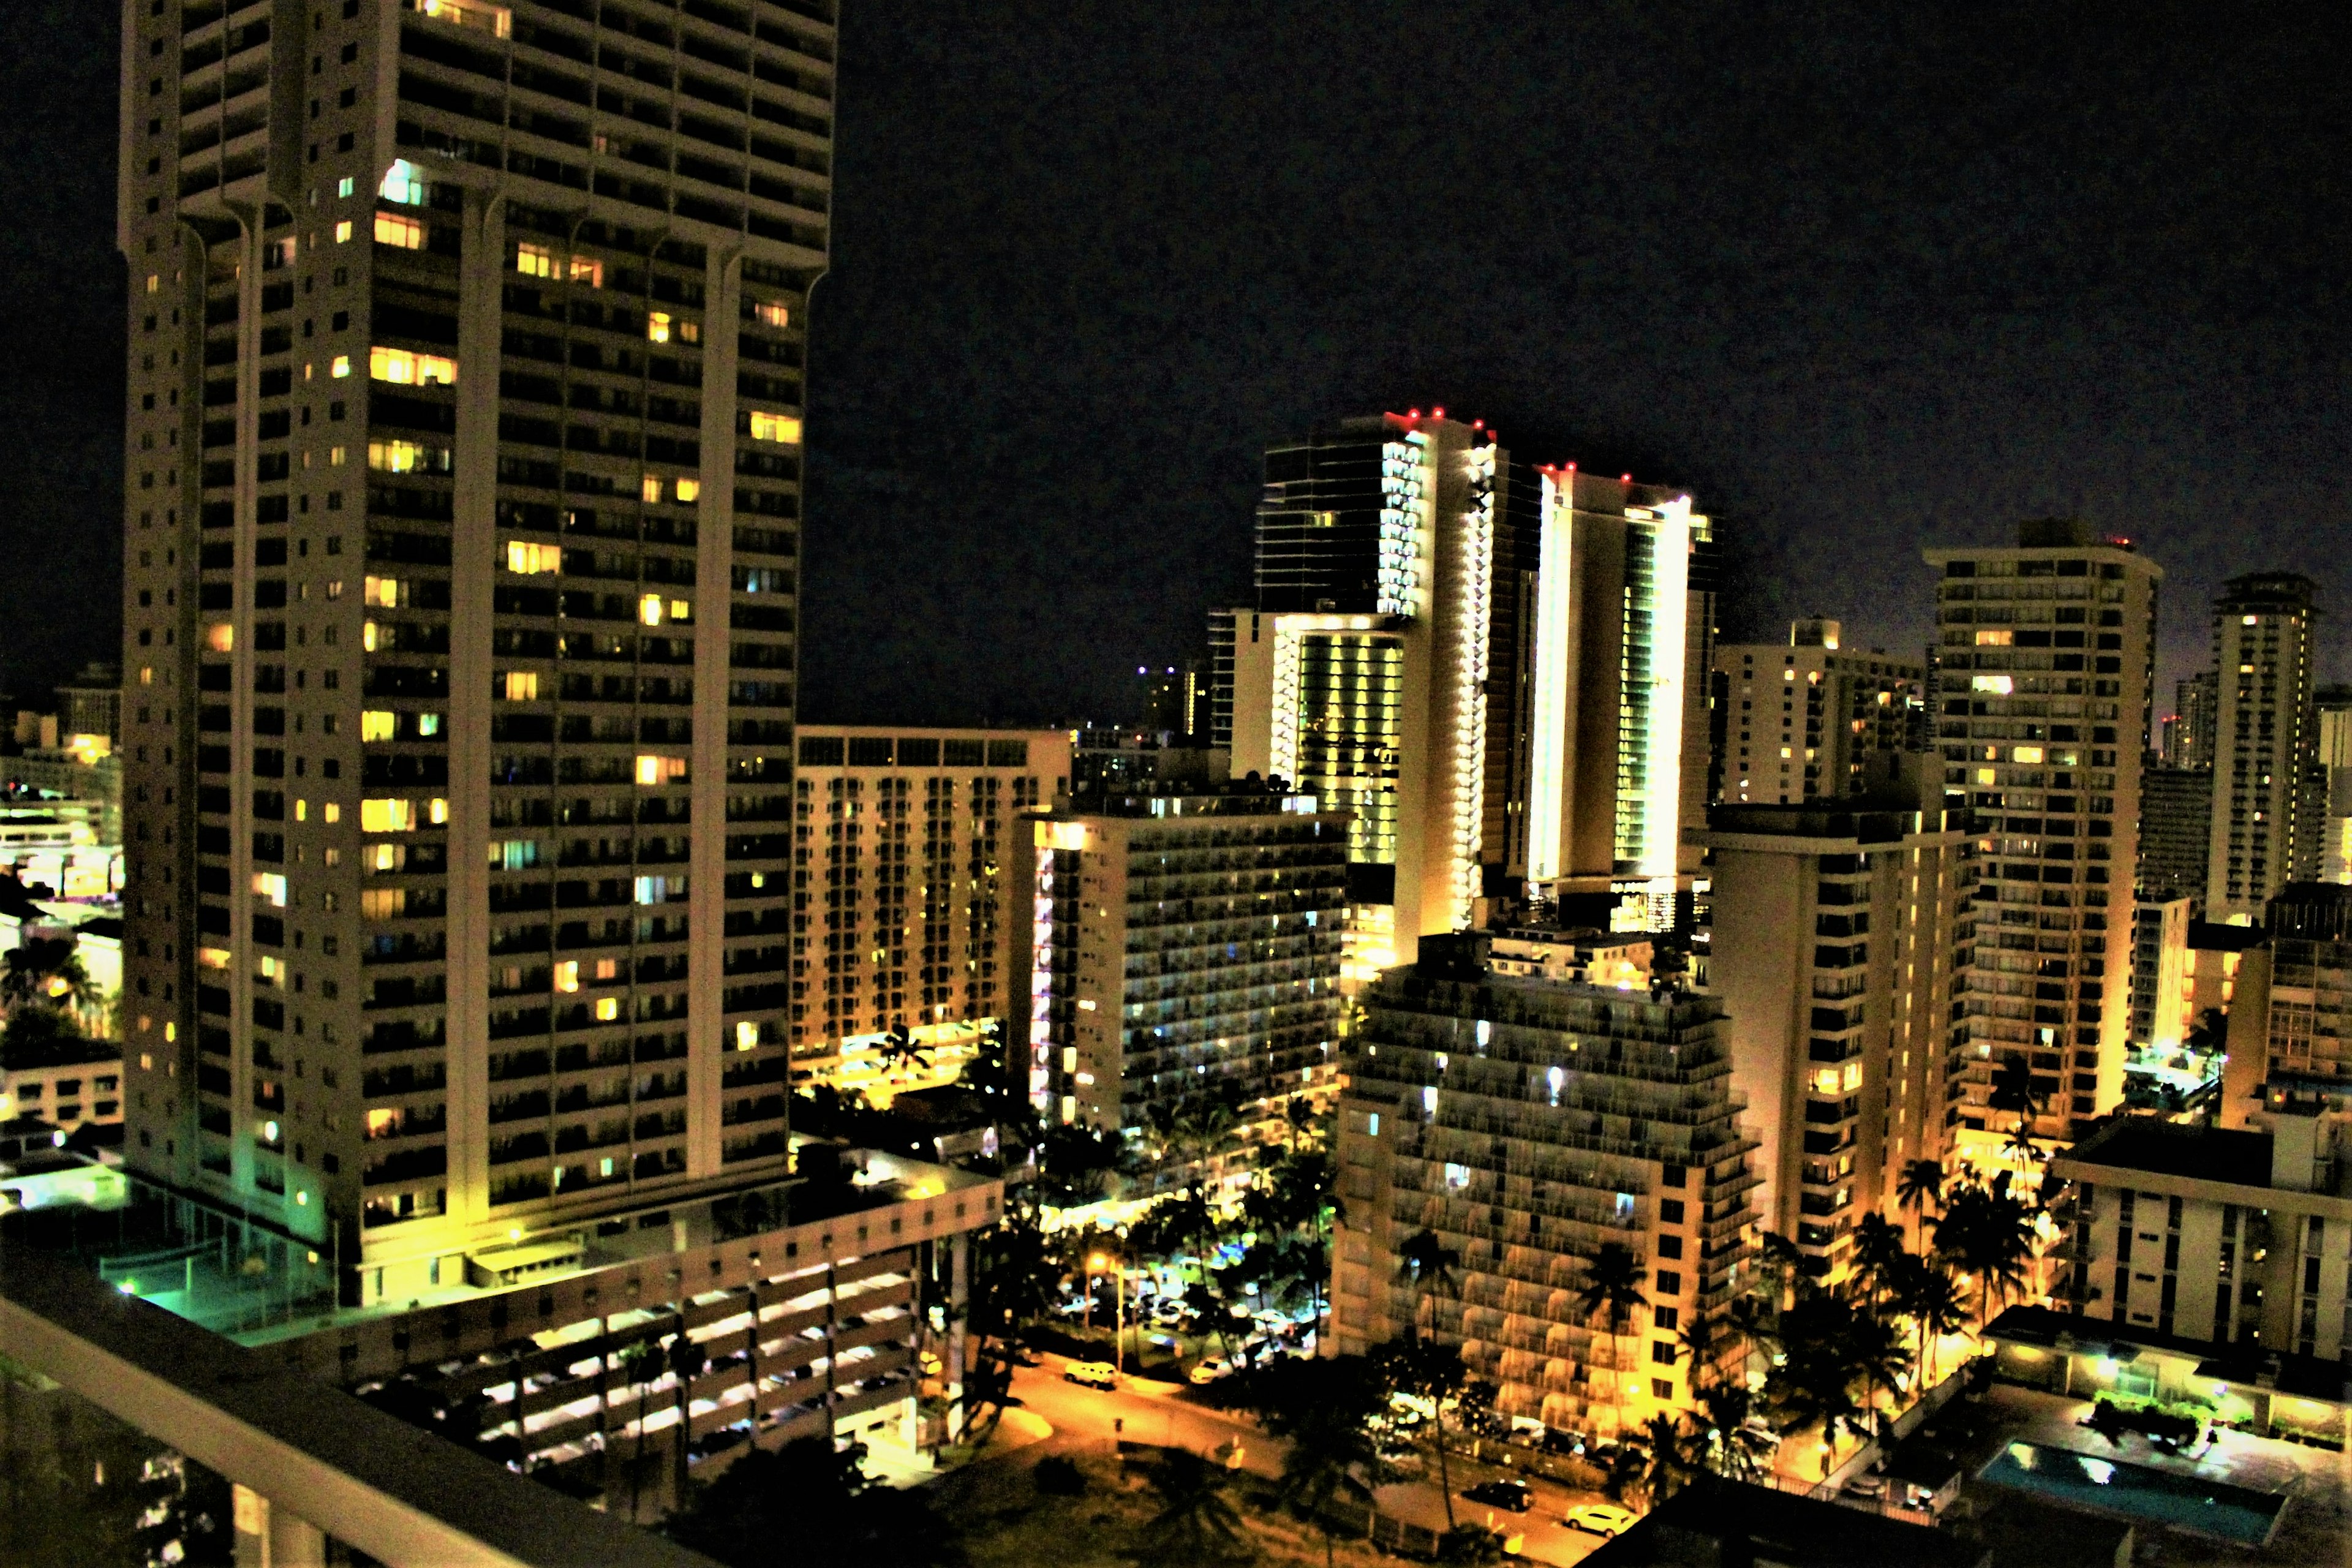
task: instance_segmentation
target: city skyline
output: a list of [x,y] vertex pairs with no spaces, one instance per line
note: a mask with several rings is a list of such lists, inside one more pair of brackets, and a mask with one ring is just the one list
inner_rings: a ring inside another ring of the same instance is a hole
[[[1029,29],[850,15],[844,38],[845,189],[861,194],[813,312],[814,354],[856,373],[820,381],[811,416],[811,511],[838,525],[812,555],[814,642],[866,629],[871,652],[812,668],[813,719],[905,723],[1107,715],[1129,668],[1188,657],[1201,611],[1246,583],[1247,544],[1229,526],[1248,510],[1262,442],[1340,408],[1444,405],[1498,426],[1514,447],[1706,495],[1764,592],[1727,606],[1727,640],[1774,641],[1786,620],[1815,612],[1845,619],[1851,643],[1911,658],[1927,638],[1916,546],[1996,539],[2014,517],[2079,511],[2167,565],[2158,688],[2199,663],[2209,597],[2231,574],[2301,565],[2345,601],[2326,434],[2343,416],[2314,374],[2339,342],[2311,300],[2340,213],[2300,199],[2321,146],[2316,103],[2235,90],[2290,41],[2261,27],[2211,39],[2058,35],[2084,47],[2025,70],[1971,74],[2000,29],[1990,17],[1935,44],[1898,28],[1859,59],[1822,52],[1817,30],[1776,39],[1678,141],[1640,122],[1548,132],[1549,166],[1591,170],[1604,192],[1681,197],[1617,204],[1643,238],[1663,237],[1669,211],[1695,209],[1721,263],[1756,262],[1729,300],[1709,299],[1701,265],[1595,252],[1528,208],[1548,182],[1513,149],[1524,126],[1498,109],[1425,130],[1505,163],[1506,227],[1565,282],[1560,300],[1525,299],[1559,339],[1611,338],[1671,372],[1663,397],[1586,379],[1564,400],[1538,355],[1466,327],[1455,300],[1516,288],[1504,257],[1465,240],[1379,240],[1367,282],[1339,285],[1328,326],[1306,301],[1345,262],[1286,246],[1213,249],[1141,227],[1150,190],[1260,232],[1271,216],[1234,160],[1171,164],[1117,136],[1138,89],[1076,64],[1114,42],[1188,76],[1205,61],[1360,60],[1377,94],[1393,73],[1323,20],[1267,18],[1217,44],[1110,9]],[[0,586],[0,610],[21,626],[42,602],[111,599],[113,441],[100,433],[123,405],[105,339],[121,263],[106,216],[61,198],[60,180],[37,222],[0,251],[0,282],[58,292],[31,333],[74,324],[73,350],[32,353],[12,413],[48,461],[9,493],[0,522],[48,542],[30,572]],[[1815,121],[1791,121],[1769,192],[1811,212],[1843,198],[1893,228],[1881,250],[1826,230],[1765,243],[1727,227],[1748,200],[1720,187],[1707,161],[1760,100],[1776,61],[1824,89],[1829,123],[1880,124],[1853,93],[1866,59],[1898,74],[1947,125],[1948,146],[1915,172],[1868,148],[1832,152]],[[111,31],[37,18],[2,152],[110,187],[117,51]],[[1024,167],[1112,217],[1088,233],[1037,210],[1006,162],[968,153],[1021,133],[1020,116],[991,85],[1032,68],[1059,77],[1063,111],[1086,131],[1066,148],[1024,145]],[[1029,580],[1059,554],[1080,566],[1079,604],[1109,635],[1082,647],[1025,646],[1012,664],[971,657],[995,621],[1025,625],[1045,610]],[[1923,175],[1998,221],[1987,249],[1923,300],[1941,219],[1888,217]],[[1349,233],[1371,195],[1291,116],[1249,112],[1216,135],[1259,134],[1328,187],[1313,210]],[[41,619],[0,649],[0,679],[26,694],[108,651],[92,620]],[[1578,37],[1640,82],[1677,64],[1654,39],[1596,15],[1547,47],[1502,52],[1533,80]],[[2047,96],[2062,69],[2087,70],[2026,169],[2003,177],[1987,161],[2003,111]],[[1154,342],[1172,355],[1164,373],[1115,374],[1108,402],[1082,416],[1062,363],[1088,341],[1130,363]],[[1423,249],[1461,276],[1436,316],[1405,331],[1382,314]],[[1802,376],[1782,321],[1818,321],[1840,363]],[[1050,247],[1085,280],[1072,305],[1021,282]],[[2293,521],[2317,565],[2275,559],[2246,516]],[[2056,169],[2097,165],[2092,147],[2120,160],[2084,202],[2062,197]],[[1079,498],[1120,508],[1138,550],[1106,551]],[[995,372],[982,385],[945,323],[980,321]],[[1233,322],[1177,307],[1247,295],[1268,302]],[[2160,220],[2190,226],[2165,247],[2102,245]],[[1941,107],[1960,80],[2001,84],[1982,112]],[[2258,291],[2242,254],[2286,269],[2284,292]],[[992,202],[1023,215],[1014,231],[971,219]],[[2199,126],[2223,155],[2183,164]],[[1938,390],[1945,375],[1973,389],[1965,415]],[[2093,126],[2171,127],[2162,138],[2093,132]],[[851,542],[881,534],[913,546],[877,553]],[[2188,337],[2159,328],[2202,300]],[[2244,221],[2263,239],[2242,248],[2221,230]],[[1068,427],[1090,432],[1075,448],[1036,437]],[[1038,464],[1049,447],[1068,469],[1050,486]],[[2171,190],[2161,220],[2136,191]],[[1115,178],[1124,156],[1142,157],[1140,180]],[[2193,47],[2195,71],[2157,68]],[[1808,547],[1825,526],[1843,548]],[[1450,45],[1439,68],[1469,68]]]

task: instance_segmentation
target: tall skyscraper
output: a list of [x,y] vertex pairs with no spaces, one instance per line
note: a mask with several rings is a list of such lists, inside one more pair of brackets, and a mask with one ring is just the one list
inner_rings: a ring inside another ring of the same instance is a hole
[[2163,900],[2185,896],[2190,901],[2193,917],[2202,920],[2212,818],[2211,804],[2214,778],[2209,768],[2153,767],[2143,771],[2138,868],[2136,884],[2140,897]]
[[2215,671],[2208,670],[2177,682],[2174,711],[2164,718],[2160,731],[2162,765],[2168,768],[2209,771],[2212,765],[2218,688]]
[[[2121,1100],[2133,953],[2132,911],[2142,764],[2148,731],[2158,567],[2072,520],[2021,523],[2016,547],[1928,550],[1925,558],[1943,573],[1937,592],[1940,668],[1938,731],[1948,804],[1972,810],[1980,825],[1976,936],[1966,1006],[1975,1058],[1969,1071],[1982,1084],[1999,1059],[2025,1055],[2047,1102],[2038,1130],[2057,1137],[2070,1120],[2105,1112]],[[1963,1135],[2006,1133],[1981,1111],[1963,1110]]]
[[2316,878],[2326,809],[2324,777],[2315,777],[2317,742],[2313,637],[2317,616],[2315,582],[2294,573],[2266,573],[2233,577],[2213,605],[2213,653],[2219,686],[2213,755],[2213,788],[2205,898],[2206,919],[2227,923],[2258,923],[2268,900],[2289,881]]
[[1874,757],[1890,759],[1905,751],[1925,696],[1925,669],[1916,662],[1891,658],[1882,650],[1843,650],[1839,622],[1816,618],[1792,624],[1788,645],[1719,645],[1714,666],[1722,681],[1721,797],[1734,803],[1792,804],[1843,795],[1864,787]]
[[1269,448],[1257,526],[1255,604],[1212,614],[1213,740],[1231,742],[1234,773],[1280,775],[1357,818],[1351,847],[1356,980],[1411,956],[1420,935],[1468,926],[1480,900],[1521,881],[1625,901],[1630,923],[1665,925],[1696,855],[1680,846],[1680,828],[1704,807],[1715,584],[1712,525],[1678,492],[1515,461],[1491,433],[1441,414],[1350,419]]
[[2317,740],[2315,763],[2325,781],[2325,806],[2317,876],[2320,880],[2352,884],[2352,687],[2339,684],[2320,688],[2315,697]]
[[152,1182],[249,1215],[325,1255],[351,1300],[416,1296],[471,1247],[777,1176],[785,1167],[783,993],[739,969],[789,931],[803,334],[806,290],[826,264],[834,35],[828,3],[741,0],[654,13],[470,0],[347,0],[259,14],[211,4],[129,8],[123,58],[120,243],[130,268],[125,745],[132,852],[126,1013],[131,1169]]
[[1970,862],[1967,820],[1933,783],[1928,810],[1895,793],[1810,805],[1715,805],[1704,834],[1712,886],[1708,989],[1728,1014],[1733,1090],[1743,1099],[1758,1148],[1759,1223],[1798,1246],[1823,1278],[1842,1278],[1851,1265],[1853,1226],[1871,1212],[1899,1224],[1916,1218],[1897,1202],[1896,1175],[1911,1160],[1943,1160],[1959,1122],[1969,1034],[1949,1016],[1969,952]]

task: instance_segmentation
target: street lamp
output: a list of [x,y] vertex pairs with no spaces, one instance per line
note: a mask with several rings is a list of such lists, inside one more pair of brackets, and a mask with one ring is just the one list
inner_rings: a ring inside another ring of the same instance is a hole
[[[1123,1311],[1124,1271],[1122,1266],[1115,1273],[1115,1311],[1113,1363],[1115,1374],[1123,1373]],[[1089,1268],[1097,1273],[1111,1267],[1115,1260],[1101,1252],[1090,1257]],[[1091,1278],[1090,1274],[1089,1297],[1090,1301]]]

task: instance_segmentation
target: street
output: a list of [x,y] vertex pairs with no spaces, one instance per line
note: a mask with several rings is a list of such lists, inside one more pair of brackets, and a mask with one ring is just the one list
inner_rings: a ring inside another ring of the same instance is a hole
[[[1066,1443],[1105,1445],[1118,1438],[1138,1443],[1183,1447],[1205,1454],[1237,1439],[1243,1447],[1243,1468],[1269,1479],[1280,1474],[1282,1445],[1247,1419],[1205,1407],[1190,1387],[1129,1376],[1112,1392],[1065,1382],[1066,1357],[1047,1353],[1038,1367],[1015,1368],[1012,1390],[1024,1407],[1053,1426],[1055,1435],[1035,1448],[1040,1457]],[[1534,1508],[1520,1515],[1454,1499],[1456,1522],[1486,1524],[1507,1534],[1525,1533],[1521,1554],[1526,1560],[1563,1565],[1577,1563],[1599,1546],[1600,1538],[1569,1529],[1559,1522],[1567,1508],[1604,1500],[1597,1493],[1573,1491],[1548,1480],[1533,1477]],[[1428,1476],[1380,1488],[1376,1504],[1385,1513],[1441,1531],[1447,1524],[1433,1455],[1427,1461]],[[1511,1473],[1454,1457],[1450,1460],[1455,1491],[1493,1476]]]

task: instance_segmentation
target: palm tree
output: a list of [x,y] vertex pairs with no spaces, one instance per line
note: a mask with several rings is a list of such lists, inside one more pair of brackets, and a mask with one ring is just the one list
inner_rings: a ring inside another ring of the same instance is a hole
[[1702,1393],[1717,1380],[1717,1357],[1723,1345],[1723,1336],[1717,1331],[1716,1320],[1704,1312],[1696,1313],[1682,1327],[1675,1341],[1677,1355],[1690,1362],[1692,1384],[1695,1392]]
[[1706,1437],[1685,1434],[1675,1414],[1662,1412],[1654,1415],[1645,1426],[1643,1443],[1648,1459],[1643,1487],[1653,1507],[1662,1504],[1705,1469]]
[[1276,1373],[1258,1379],[1254,1386],[1266,1431],[1287,1441],[1279,1489],[1282,1495],[1313,1520],[1326,1540],[1328,1568],[1333,1555],[1332,1504],[1343,1498],[1368,1503],[1386,1474],[1372,1431],[1372,1423],[1387,1407],[1388,1389],[1363,1356],[1341,1356],[1280,1363]]
[[[1928,1207],[1941,1208],[1946,1175],[1942,1163],[1932,1159],[1919,1158],[1906,1163],[1899,1173],[1896,1190],[1900,1207],[1911,1209],[1923,1227]],[[1920,1250],[1925,1251],[1924,1227]]]
[[[1621,1340],[1635,1309],[1643,1303],[1647,1274],[1640,1260],[1621,1242],[1604,1242],[1587,1265],[1584,1282],[1577,1301],[1585,1318],[1604,1317],[1612,1341],[1612,1362],[1620,1360]],[[1618,1400],[1621,1410],[1627,1399],[1628,1369],[1618,1365]]]
[[1933,1350],[1939,1339],[1966,1326],[1966,1310],[1957,1282],[1938,1260],[1913,1258],[1895,1281],[1895,1299],[1896,1310],[1912,1321],[1917,1340],[1924,1388],[1935,1384]]
[[1142,1541],[1152,1556],[1171,1563],[1204,1563],[1240,1554],[1246,1550],[1242,1517],[1225,1494],[1227,1473],[1188,1448],[1166,1448],[1148,1475],[1148,1483],[1160,1503],[1160,1510],[1142,1526]]
[[902,1024],[893,1027],[884,1037],[880,1052],[881,1061],[886,1072],[894,1075],[901,1068],[917,1071],[928,1068],[929,1062],[928,1048],[913,1040],[910,1030]]
[[2027,1205],[2010,1195],[2010,1173],[2002,1172],[1990,1186],[1968,1184],[1950,1195],[1935,1226],[1937,1250],[1979,1279],[1979,1321],[1990,1322],[1995,1299],[2024,1289],[2026,1281],[2025,1264],[2032,1255],[2032,1221]]
[[1449,1247],[1434,1231],[1426,1227],[1408,1237],[1398,1248],[1397,1280],[1410,1285],[1416,1292],[1413,1331],[1420,1335],[1423,1311],[1433,1291],[1451,1294],[1458,1284],[1458,1269],[1463,1258],[1458,1250]]
[[623,1368],[635,1394],[635,1424],[636,1428],[636,1451],[630,1471],[631,1497],[630,1519],[636,1521],[646,1439],[645,1402],[646,1386],[660,1373],[662,1363],[659,1344],[651,1338],[640,1340],[620,1350],[614,1358]]
[[1748,1425],[1754,1401],[1747,1388],[1719,1384],[1701,1391],[1697,1398],[1706,1428],[1703,1451],[1711,1468],[1728,1477],[1738,1479],[1760,1471],[1778,1442],[1753,1430]]
[[1776,1287],[1772,1298],[1775,1308],[1785,1307],[1792,1300],[1799,1283],[1805,1279],[1808,1260],[1801,1249],[1787,1237],[1768,1230],[1760,1233],[1759,1262],[1774,1279]]
[[1895,1270],[1906,1255],[1904,1233],[1879,1213],[1872,1212],[1863,1214],[1854,1229],[1852,1255],[1853,1275],[1864,1291],[1866,1300],[1874,1307],[1882,1303],[1888,1294]]

